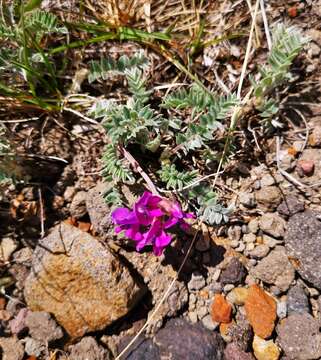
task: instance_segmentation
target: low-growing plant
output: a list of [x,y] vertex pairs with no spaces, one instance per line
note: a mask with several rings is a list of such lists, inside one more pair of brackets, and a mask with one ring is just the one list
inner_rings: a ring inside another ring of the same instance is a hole
[[[211,225],[216,225],[227,222],[233,210],[232,206],[225,206],[220,203],[217,195],[211,188],[210,181],[201,178],[210,162],[217,161],[225,154],[216,150],[217,143],[227,129],[227,121],[235,107],[241,105],[235,94],[227,95],[213,94],[197,84],[174,91],[160,101],[153,101],[153,91],[148,88],[145,74],[149,64],[141,52],[130,58],[123,56],[116,60],[106,58],[92,62],[90,66],[89,81],[105,80],[114,74],[123,76],[128,85],[129,97],[127,101],[122,103],[111,100],[97,100],[88,114],[96,119],[101,119],[110,141],[103,156],[104,175],[108,180],[112,179],[116,182],[133,182],[135,177],[133,165],[122,149],[135,145],[141,151],[154,153],[154,160],[153,168],[158,167],[158,171],[153,171],[149,175],[157,185],[171,191],[193,209],[201,220]],[[290,66],[306,41],[296,29],[277,24],[273,34],[273,45],[265,66],[261,67],[256,82],[252,79],[254,102],[259,115],[267,124],[273,124],[279,110],[273,96],[273,91],[291,77]],[[198,159],[196,163],[182,157],[182,153]],[[109,196],[109,201],[114,197]]]

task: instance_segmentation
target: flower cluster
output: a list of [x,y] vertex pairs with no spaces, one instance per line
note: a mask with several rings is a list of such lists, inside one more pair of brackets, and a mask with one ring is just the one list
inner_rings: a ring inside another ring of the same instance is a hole
[[158,256],[161,255],[165,247],[171,243],[172,236],[166,232],[175,225],[179,225],[185,231],[189,229],[189,224],[184,220],[190,218],[194,218],[193,214],[183,212],[179,203],[168,200],[152,194],[149,192],[144,192],[140,199],[134,205],[133,210],[126,208],[117,208],[112,214],[112,220],[117,226],[115,230],[116,233],[125,232],[126,237],[136,242],[136,250],[141,251],[146,245],[152,245],[154,254]]

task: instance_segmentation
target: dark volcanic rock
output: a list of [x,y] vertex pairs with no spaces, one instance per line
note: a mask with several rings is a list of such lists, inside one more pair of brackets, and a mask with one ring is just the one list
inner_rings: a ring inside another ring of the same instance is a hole
[[321,355],[321,334],[319,331],[320,323],[309,314],[305,313],[306,314],[294,314],[285,319],[277,326],[278,342],[286,355],[291,359],[301,360],[316,359],[320,359]]
[[234,343],[229,343],[231,344],[228,344],[224,352],[224,359],[227,360],[253,360],[255,359],[252,354],[244,352],[238,345]]
[[309,303],[308,298],[302,286],[298,285],[297,285],[289,289],[287,296],[287,309],[289,316],[293,313],[309,313]]
[[304,211],[305,205],[304,207],[304,203],[300,202],[295,196],[289,196],[278,206],[277,210],[281,216],[282,215],[288,217],[300,212]]
[[[136,340],[134,344],[132,344],[128,352],[125,353],[123,358],[126,360],[160,360],[160,356],[158,347],[153,342],[151,339],[147,339],[142,336]],[[132,339],[132,337],[126,336],[120,342],[118,346],[118,355],[123,350]]]
[[180,319],[173,319],[168,322],[164,328],[159,331],[154,340],[159,347],[161,356],[161,358],[167,358],[173,360],[200,360],[204,359],[219,360],[223,360],[224,343],[221,337],[218,333],[212,332],[199,325],[194,325]]
[[226,269],[222,271],[220,278],[220,280],[223,285],[228,284],[241,284],[244,279],[247,273],[246,269],[242,263],[235,257],[233,257],[226,268]]
[[321,289],[321,260],[320,262],[321,254],[321,223],[316,216],[321,214],[308,210],[304,211],[306,212],[296,214],[289,219],[285,236],[285,244],[288,255],[298,260],[298,266],[297,270],[303,278],[319,289]]

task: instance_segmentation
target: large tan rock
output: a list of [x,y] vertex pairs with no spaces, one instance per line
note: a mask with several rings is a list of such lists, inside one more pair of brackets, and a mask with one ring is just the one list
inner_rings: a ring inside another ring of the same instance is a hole
[[55,227],[47,237],[41,240],[34,253],[33,259],[32,270],[26,281],[24,293],[28,306],[34,311],[45,311],[53,314],[58,322],[64,327],[71,337],[78,337],[90,331],[101,330],[116,320],[128,313],[145,292],[145,287],[134,280],[127,268],[123,266],[120,262],[105,246],[92,236],[70,225],[62,223]]

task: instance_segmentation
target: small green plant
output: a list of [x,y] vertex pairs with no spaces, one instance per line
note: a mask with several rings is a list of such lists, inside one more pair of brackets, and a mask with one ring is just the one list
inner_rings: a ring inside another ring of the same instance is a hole
[[[308,41],[308,39],[303,37],[299,31],[294,27],[286,27],[282,24],[278,24],[273,32],[273,44],[265,66],[259,68],[261,77],[259,81],[254,81],[252,78],[252,83],[254,90],[254,95],[256,99],[257,108],[264,121],[271,122],[278,112],[279,110],[277,103],[271,96],[274,89],[282,84],[286,81],[291,80],[292,76],[290,70],[293,61],[298,55],[303,47]],[[278,122],[274,121],[274,125],[279,126]]]
[[[3,6],[2,13],[0,20],[0,41],[2,45],[0,52],[0,72],[1,76],[0,91],[3,95],[14,97],[28,103],[35,104],[41,107],[50,109],[51,105],[43,99],[50,94],[58,101],[60,97],[59,85],[57,79],[57,68],[52,58],[48,55],[44,49],[44,45],[52,34],[67,34],[67,28],[62,25],[54,14],[37,9],[36,6],[25,7],[22,3],[16,12],[14,5]],[[12,81],[13,76],[17,81]]]
[[[145,153],[153,158],[152,172],[148,176],[158,185],[170,190],[192,207],[202,221],[210,225],[216,225],[227,222],[233,210],[232,206],[225,206],[220,203],[216,193],[211,188],[210,182],[199,179],[210,166],[211,162],[220,161],[221,149],[224,162],[227,157],[222,145],[217,144],[226,134],[227,125],[226,121],[240,104],[235,94],[227,95],[213,94],[197,84],[172,92],[163,99],[153,99],[153,90],[147,87],[146,70],[149,64],[141,52],[131,58],[123,56],[118,59],[101,59],[90,64],[89,81],[105,80],[114,74],[123,76],[128,86],[129,98],[124,102],[102,99],[96,102],[89,112],[90,116],[101,120],[110,142],[103,156],[105,178],[111,178],[116,182],[135,182],[135,174],[131,171],[143,166],[130,160],[127,149],[130,147]],[[278,106],[272,96],[274,89],[290,77],[289,70],[292,62],[299,52],[305,41],[295,29],[277,25],[273,37],[273,46],[266,65],[260,69],[261,79],[253,84],[255,103],[261,117],[268,121],[278,114]],[[111,194],[109,200],[120,198]],[[182,159],[181,152],[190,156]],[[233,148],[233,140],[229,145]],[[141,174],[144,169],[140,169]]]
[[179,172],[176,168],[174,164],[164,164],[158,172],[159,175],[161,180],[162,181],[166,184],[166,188],[168,189],[177,190],[182,190],[183,188],[184,187],[189,185],[195,181],[198,176],[198,171],[196,170],[191,171]]

